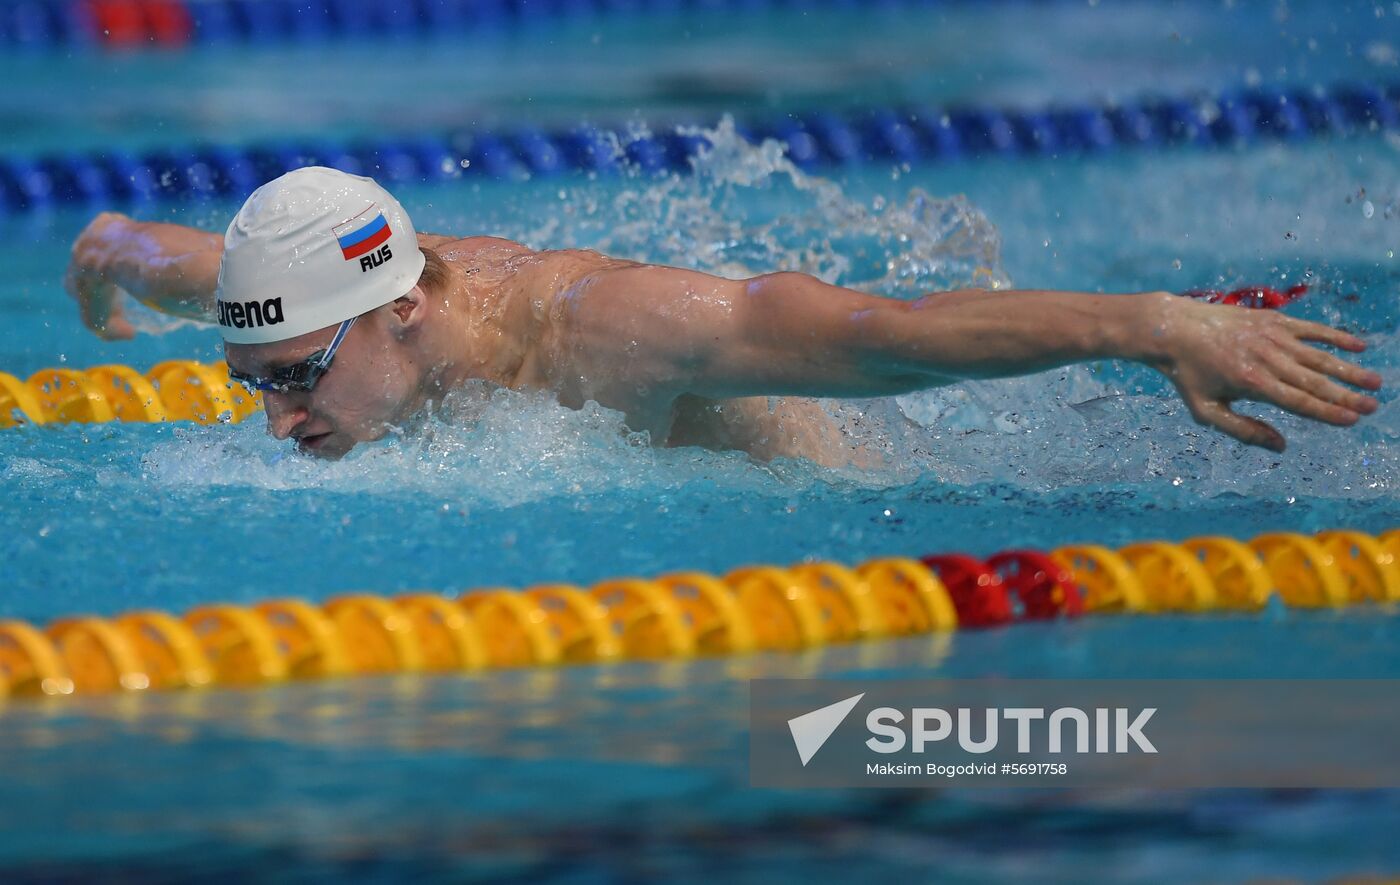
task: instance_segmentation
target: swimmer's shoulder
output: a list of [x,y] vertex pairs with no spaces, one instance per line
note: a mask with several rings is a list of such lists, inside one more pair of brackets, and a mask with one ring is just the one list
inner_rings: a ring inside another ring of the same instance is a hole
[[419,234],[419,245],[430,249],[447,264],[453,276],[463,282],[471,280],[477,285],[495,286],[510,285],[519,280],[521,264],[530,264],[536,251],[525,245],[505,238],[492,236],[453,237],[430,234]]
[[[430,246],[446,260],[482,265],[495,263],[504,276],[511,277],[534,292],[560,294],[570,289],[582,278],[599,270],[638,265],[636,261],[617,258],[586,248],[552,249],[536,249],[505,238],[489,236],[477,236],[459,239],[443,237],[440,245]],[[421,243],[425,235],[419,235]]]
[[538,250],[506,238],[491,236],[476,236],[461,238],[419,233],[420,245],[433,249],[442,259],[458,269],[464,277],[528,293],[538,310],[547,310],[556,298],[565,297],[587,276],[601,270],[638,265],[636,261],[611,257],[591,249],[554,249]]
[[520,243],[505,238],[492,236],[482,236],[460,237],[423,233],[418,233],[419,246],[431,249],[446,261],[453,262],[476,259],[483,260],[502,260],[509,257],[534,253],[533,249]]
[[636,264],[636,262],[613,258],[591,249],[553,249],[537,250],[523,244],[506,238],[486,235],[465,237],[421,233],[417,235],[420,245],[431,249],[446,261],[457,263],[480,263],[503,262],[510,271],[525,273],[543,271],[556,275],[569,275],[570,271],[585,273],[604,267]]

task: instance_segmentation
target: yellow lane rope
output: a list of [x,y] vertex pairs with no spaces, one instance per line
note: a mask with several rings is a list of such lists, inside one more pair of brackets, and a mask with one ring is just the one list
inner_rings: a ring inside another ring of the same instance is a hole
[[131,422],[194,421],[205,424],[240,421],[261,409],[261,397],[230,381],[224,362],[208,364],[183,359],[159,363],[143,374],[125,365],[107,365],[85,370],[61,368],[42,369],[24,380],[0,371],[0,429],[27,424],[124,421]]
[[743,567],[721,577],[695,572],[606,580],[587,588],[553,583],[519,590],[486,587],[454,597],[422,592],[385,597],[362,593],[339,596],[319,605],[292,598],[247,605],[207,604],[178,616],[150,610],[109,617],[77,616],[58,619],[42,628],[17,620],[0,621],[0,697],[268,684],[288,680],[366,674],[475,671],[484,669],[791,650],[1086,613],[1133,613],[1259,610],[1273,597],[1290,607],[1325,608],[1400,601],[1400,528],[1376,537],[1353,531],[1331,531],[1312,536],[1275,532],[1244,542],[1222,537],[1133,544],[1117,550],[1095,545],[1070,545],[1046,552],[1014,550],[981,560],[955,555],[874,559],[853,568],[831,562]]

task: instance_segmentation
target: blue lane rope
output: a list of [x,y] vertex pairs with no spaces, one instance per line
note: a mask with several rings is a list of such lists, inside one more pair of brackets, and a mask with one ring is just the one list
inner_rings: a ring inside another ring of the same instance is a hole
[[[987,108],[879,108],[844,114],[827,111],[781,115],[736,124],[737,131],[752,142],[772,137],[784,142],[795,165],[808,170],[834,165],[885,162],[914,164],[990,156],[1028,157],[1090,154],[1118,149],[1176,146],[1228,147],[1264,140],[1291,140],[1393,131],[1400,127],[1400,84],[1349,83],[1329,89],[1255,89],[1194,98],[1156,97],[1134,102],[1026,110]],[[604,129],[584,125],[554,133],[526,126],[499,132],[464,130],[453,133],[355,141],[315,140],[268,143],[242,147],[199,145],[159,149],[140,154],[119,150],[53,153],[33,158],[0,156],[0,215],[25,213],[64,205],[99,206],[153,201],[243,197],[260,184],[301,165],[320,164],[374,177],[387,185],[443,182],[474,174],[503,178],[552,175],[570,171],[614,172],[621,164],[615,145],[621,145],[627,161],[648,172],[688,171],[690,158],[707,145],[705,138],[671,132],[627,141]]]
[[[899,8],[941,4],[947,0],[3,0],[0,4],[0,47],[59,49],[113,45],[129,48],[142,45],[177,46],[292,44],[349,38],[406,38],[490,32],[552,20],[586,20],[621,15],[665,15],[686,12],[747,13],[786,8]],[[114,14],[133,32],[118,40],[103,30],[103,14]],[[174,11],[181,23],[177,33],[163,32],[154,20],[157,13],[167,15]],[[1003,0],[1008,3],[1044,3],[1050,0]]]

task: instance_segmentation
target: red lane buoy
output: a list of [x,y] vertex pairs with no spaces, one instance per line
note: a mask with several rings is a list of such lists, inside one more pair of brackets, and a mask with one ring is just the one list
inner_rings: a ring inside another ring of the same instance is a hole
[[151,36],[157,44],[167,47],[177,47],[187,45],[190,41],[193,30],[193,23],[189,10],[181,0],[145,0],[144,9]]
[[1310,290],[1308,284],[1297,284],[1281,292],[1269,286],[1245,286],[1227,292],[1205,289],[1192,289],[1181,293],[1186,297],[1200,299],[1212,303],[1234,305],[1257,309],[1278,309],[1296,300]]
[[135,47],[146,42],[148,35],[147,27],[140,4],[135,0],[89,0],[90,17],[96,26],[98,39],[104,44],[114,47]]
[[1010,622],[1014,616],[1011,602],[1000,575],[985,562],[963,554],[944,554],[923,557],[920,561],[936,573],[948,591],[957,612],[959,624],[970,626],[993,626]]
[[1011,550],[998,553],[987,560],[987,565],[997,572],[1002,581],[1020,599],[1024,619],[1050,619],[1060,616],[1077,617],[1083,613],[1083,603],[1076,584],[1067,570],[1044,553],[1030,550]]

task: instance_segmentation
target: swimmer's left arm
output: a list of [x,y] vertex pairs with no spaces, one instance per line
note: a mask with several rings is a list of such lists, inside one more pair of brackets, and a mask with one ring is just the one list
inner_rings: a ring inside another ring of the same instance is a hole
[[804,273],[782,272],[726,283],[715,298],[692,297],[703,290],[697,278],[716,279],[673,268],[646,267],[619,273],[683,289],[693,296],[681,303],[686,321],[679,336],[668,330],[671,347],[686,348],[696,370],[690,379],[695,394],[724,397],[766,394],[847,397],[895,395],[976,378],[994,378],[1027,374],[1079,361],[1136,355],[1132,332],[1139,321],[1143,296],[1088,295],[1074,292],[969,290],[937,293],[912,301],[887,298],[828,284]]
[[[805,273],[781,272],[743,280],[728,280],[688,269],[650,265],[630,265],[591,273],[569,298],[594,328],[596,347],[621,337],[637,341],[646,355],[665,357],[651,364],[669,367],[680,392],[716,398],[764,395],[855,397],[895,395],[975,378],[1024,374],[1117,351],[1122,301],[1117,297],[1044,292],[948,292],[911,302],[877,296],[825,283]],[[1050,329],[1045,319],[1031,320],[1032,313],[1055,312],[1059,321]]]
[[934,294],[912,301],[885,298],[827,284],[809,275],[787,271],[734,282],[682,269],[643,265],[611,271],[608,302],[646,320],[632,321],[651,347],[671,354],[679,392],[716,398],[766,394],[847,397],[894,395],[968,379],[1015,376],[1094,359],[1126,359],[1150,365],[1170,378],[1199,423],[1211,425],[1247,443],[1282,450],[1284,438],[1265,422],[1233,413],[1228,405],[1238,398],[1269,402],[1306,417],[1344,426],[1377,409],[1376,400],[1336,382],[1374,390],[1380,386],[1380,376],[1304,343],[1319,342],[1357,353],[1366,345],[1350,334],[1273,312],[1205,304],[1164,293],[1101,295],[1071,292],[966,290]]
[[[1345,332],[1278,313],[1196,302],[1163,292],[1105,296],[1076,292],[968,290],[933,294],[913,301],[884,299],[829,285],[802,274],[784,274],[751,280],[752,322],[758,333],[772,339],[808,306],[831,304],[817,313],[816,351],[873,378],[915,378],[928,387],[959,379],[1015,376],[1094,359],[1124,359],[1152,366],[1170,379],[1198,423],[1214,427],[1246,443],[1282,451],[1284,437],[1268,423],[1235,413],[1229,405],[1238,399],[1270,403],[1304,417],[1336,425],[1350,425],[1379,408],[1377,400],[1337,382],[1375,391],[1381,376],[1307,344],[1314,341],[1352,352],[1364,351],[1365,342]],[[795,343],[803,337],[800,324],[786,336]]]

